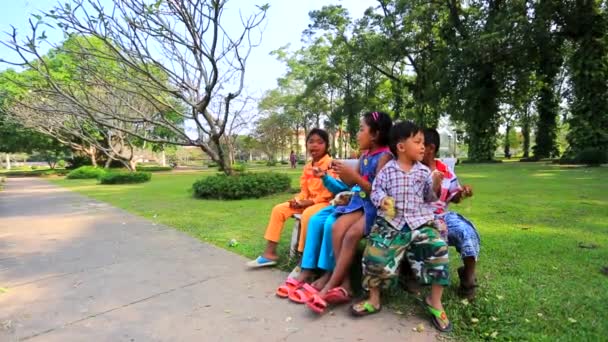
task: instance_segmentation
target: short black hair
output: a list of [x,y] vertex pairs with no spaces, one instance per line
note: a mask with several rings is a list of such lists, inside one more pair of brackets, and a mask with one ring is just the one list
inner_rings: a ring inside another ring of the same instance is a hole
[[325,153],[328,154],[329,152],[330,146],[329,137],[328,133],[324,130],[319,128],[313,128],[308,134],[306,137],[306,144],[310,138],[314,135],[318,135],[325,143],[326,145],[326,149]]
[[439,150],[440,146],[440,136],[437,130],[433,128],[425,128],[424,131],[425,147],[430,146],[428,145],[433,144],[435,147],[435,154],[437,154]]
[[390,132],[390,147],[391,151],[396,158],[397,155],[397,144],[402,141],[414,136],[421,131],[421,128],[412,121],[402,121],[395,124],[392,128]]
[[392,125],[392,120],[389,114],[382,112],[368,112],[363,115],[364,122],[370,129],[371,134],[378,133],[378,140],[376,143],[380,146],[385,146],[389,145],[390,139],[390,132]]

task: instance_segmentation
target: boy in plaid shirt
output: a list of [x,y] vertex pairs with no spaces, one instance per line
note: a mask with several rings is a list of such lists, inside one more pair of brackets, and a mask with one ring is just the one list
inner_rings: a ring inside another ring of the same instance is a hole
[[398,158],[387,163],[377,176],[373,183],[371,200],[379,208],[378,216],[369,236],[363,258],[363,288],[369,291],[369,299],[351,306],[352,313],[357,316],[363,316],[375,313],[381,309],[380,300],[381,289],[390,287],[396,283],[398,267],[402,258],[406,256],[418,279],[425,284],[431,284],[431,295],[425,301],[426,307],[436,328],[441,331],[451,331],[451,325],[441,303],[443,288],[449,284],[448,257],[448,247],[434,223],[434,214],[432,209],[427,203],[435,201],[440,190],[443,173],[433,172],[421,163],[425,150],[423,132],[414,123],[405,121],[395,125],[391,131],[391,151]]

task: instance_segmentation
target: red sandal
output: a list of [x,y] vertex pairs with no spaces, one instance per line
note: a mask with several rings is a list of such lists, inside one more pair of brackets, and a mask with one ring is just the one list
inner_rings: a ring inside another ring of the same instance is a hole
[[309,302],[306,303],[307,307],[313,311],[318,314],[323,314],[327,308],[329,306],[328,305],[327,301],[322,298],[319,294],[314,294]]
[[319,290],[310,285],[311,284],[304,283],[301,287],[293,291],[289,295],[289,299],[294,302],[300,304],[304,304],[311,300],[314,294],[318,294]]
[[327,292],[327,294],[324,299],[327,303],[332,304],[342,304],[350,302],[352,299],[352,297],[344,287],[335,287],[337,288],[333,288]]
[[281,298],[288,298],[290,294],[291,293],[295,290],[302,286],[303,282],[301,282],[293,278],[287,278],[284,285],[281,285],[276,291],[276,295]]

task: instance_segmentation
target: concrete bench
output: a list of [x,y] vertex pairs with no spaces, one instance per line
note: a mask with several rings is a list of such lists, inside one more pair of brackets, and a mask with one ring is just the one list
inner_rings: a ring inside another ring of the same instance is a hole
[[[300,226],[301,214],[295,214],[292,216],[295,220],[294,225],[292,231],[290,246],[290,251],[289,255],[290,259],[298,255],[298,246],[300,235]],[[445,163],[449,167],[453,170],[457,162],[457,158],[442,158],[441,161]],[[339,161],[343,162],[352,168],[356,168],[358,164],[358,159],[348,159]]]

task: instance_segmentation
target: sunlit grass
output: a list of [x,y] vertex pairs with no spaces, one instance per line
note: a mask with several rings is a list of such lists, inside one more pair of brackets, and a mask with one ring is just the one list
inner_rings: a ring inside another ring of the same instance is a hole
[[[608,277],[600,272],[601,266],[608,266],[608,201],[607,168],[565,168],[548,164],[528,163],[505,163],[484,165],[457,165],[457,172],[462,182],[473,184],[475,195],[472,199],[452,208],[476,223],[482,238],[482,253],[480,258],[478,299],[473,303],[464,303],[456,295],[457,278],[455,270],[460,264],[457,254],[451,249],[451,272],[454,283],[446,292],[445,307],[455,326],[455,335],[465,341],[489,339],[495,331],[497,338],[506,340],[599,341],[608,336]],[[194,199],[189,190],[194,181],[214,172],[196,173],[154,174],[151,183],[135,185],[101,186],[90,180],[52,180],[61,185],[158,222],[172,226],[205,241],[227,248],[229,239],[237,239],[240,244],[231,251],[253,258],[264,248],[263,234],[272,206],[294,195],[282,194],[261,199],[232,201],[206,201]],[[412,298],[398,289],[387,298],[391,308],[423,314]],[[299,171],[282,168],[276,172],[287,172],[292,178],[292,185],[297,188]],[[292,226],[287,223],[280,252],[286,255],[288,237]],[[580,248],[578,243],[598,245],[595,249]],[[479,323],[472,323],[471,318],[479,319]]]

